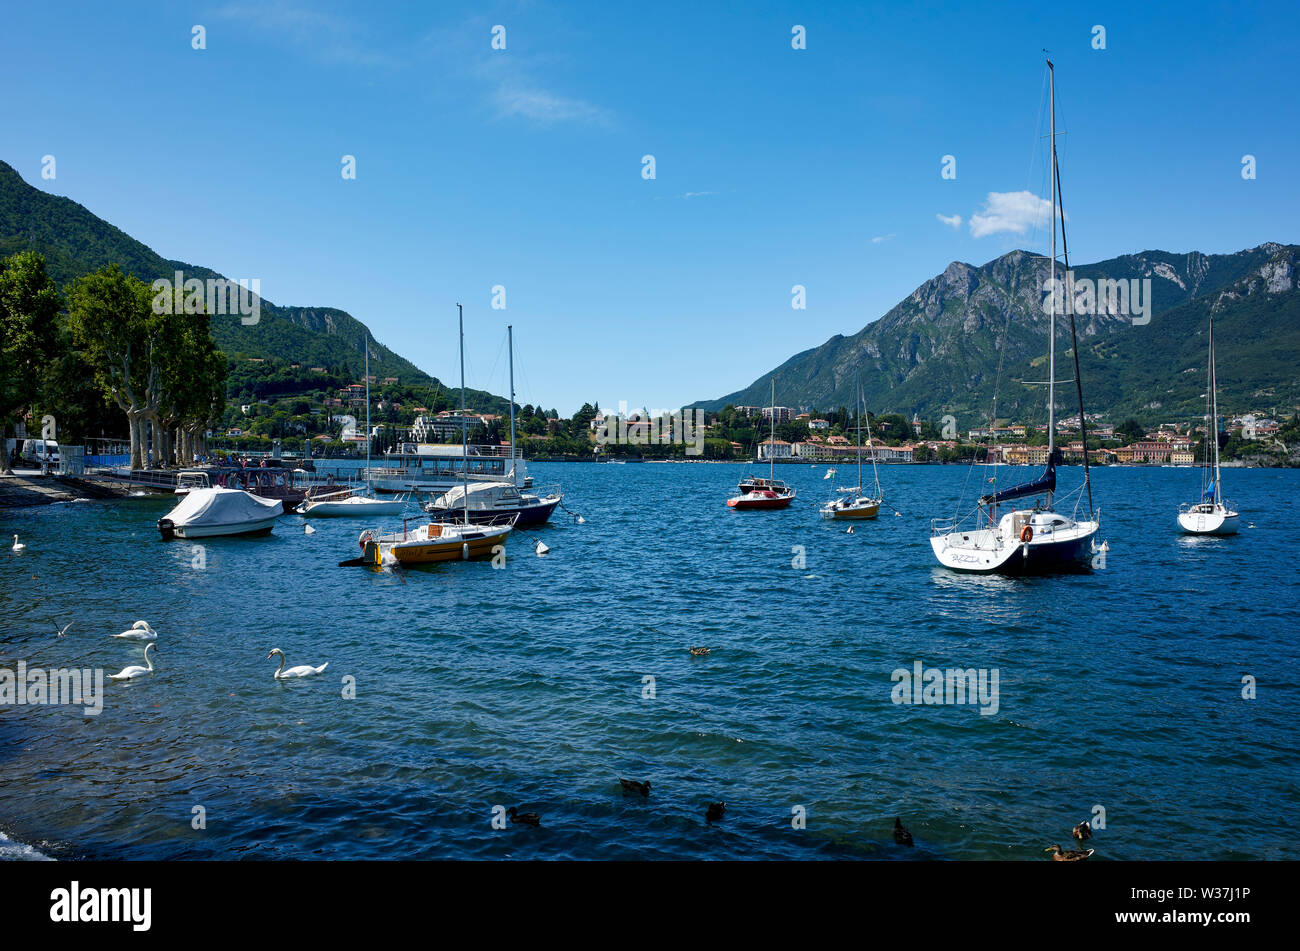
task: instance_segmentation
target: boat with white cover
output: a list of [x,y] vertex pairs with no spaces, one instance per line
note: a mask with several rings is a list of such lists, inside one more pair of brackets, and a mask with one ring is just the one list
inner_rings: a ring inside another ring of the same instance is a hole
[[264,533],[271,531],[276,519],[284,512],[280,500],[266,499],[241,490],[216,487],[191,489],[173,510],[158,520],[157,525],[163,538],[179,537],[188,539]]

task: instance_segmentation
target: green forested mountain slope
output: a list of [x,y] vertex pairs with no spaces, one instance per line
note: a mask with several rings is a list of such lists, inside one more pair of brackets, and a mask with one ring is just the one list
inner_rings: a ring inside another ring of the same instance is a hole
[[[207,268],[167,259],[68,198],[51,195],[26,183],[12,167],[0,160],[0,257],[24,249],[44,254],[48,272],[60,286],[74,278],[113,263],[144,281],[173,277],[177,270],[201,279],[223,277]],[[363,341],[368,328],[345,311],[328,307],[294,307],[274,304],[262,298],[259,323],[245,326],[237,317],[214,318],[211,329],[218,345],[232,360],[255,356],[271,361],[290,361],[342,370],[359,381],[364,363]],[[438,387],[440,383],[409,361],[377,341],[371,341],[370,373],[379,378],[398,377],[404,385]],[[480,411],[504,412],[506,400],[480,391],[468,391],[469,402]]]

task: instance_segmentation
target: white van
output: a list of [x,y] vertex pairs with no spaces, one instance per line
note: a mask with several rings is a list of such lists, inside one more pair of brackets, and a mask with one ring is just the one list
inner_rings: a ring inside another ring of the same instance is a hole
[[33,439],[29,438],[24,441],[21,453],[21,458],[38,465],[47,459],[47,452],[49,462],[52,467],[59,464],[59,446],[56,440]]

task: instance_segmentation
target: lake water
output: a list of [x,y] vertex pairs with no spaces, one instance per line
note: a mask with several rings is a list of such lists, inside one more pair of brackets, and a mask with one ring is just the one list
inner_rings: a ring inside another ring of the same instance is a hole
[[[1100,859],[1288,858],[1280,828],[1299,815],[1296,727],[1300,583],[1295,570],[1300,470],[1227,470],[1224,482],[1243,514],[1239,537],[1194,540],[1177,534],[1175,508],[1198,490],[1195,470],[1116,468],[1095,471],[1107,567],[1086,574],[1024,579],[956,575],[936,566],[928,542],[929,521],[978,491],[981,471],[957,466],[883,466],[886,499],[903,513],[845,528],[818,518],[815,505],[852,474],[825,482],[822,467],[782,469],[800,495],[787,512],[732,512],[723,505],[745,466],[533,464],[537,483],[561,481],[581,525],[559,510],[551,525],[510,539],[506,564],[454,563],[397,572],[335,566],[358,553],[359,522],[283,517],[269,538],[161,542],[153,524],[171,500],[71,504],[0,512],[0,537],[21,534],[26,553],[0,549],[0,666],[118,668],[141,662],[142,646],[107,637],[147,618],[160,633],[154,675],[107,686],[100,716],[70,706],[0,707],[0,858],[36,851],[55,858],[912,858],[1036,860],[1100,805],[1107,825],[1093,839]],[[894,704],[891,671],[923,666],[998,670],[997,706]],[[277,683],[268,649],[280,646],[293,664],[330,662],[324,676]],[[542,828],[492,828],[495,805],[542,813]],[[915,834],[915,849],[894,846],[889,831],[899,815]],[[623,796],[618,777],[652,780],[651,797]],[[705,805],[725,799],[725,819],[707,825]],[[1244,675],[1257,678],[1257,700],[1242,699]],[[355,677],[355,699],[344,699],[344,677]]]

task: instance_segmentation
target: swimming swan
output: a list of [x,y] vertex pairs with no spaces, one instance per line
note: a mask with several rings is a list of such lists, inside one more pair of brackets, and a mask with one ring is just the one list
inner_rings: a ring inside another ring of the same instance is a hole
[[129,630],[109,636],[120,639],[156,640],[158,636],[156,632],[147,621],[141,620],[136,622]]
[[19,536],[15,533],[13,536],[14,543],[11,549],[15,552],[24,552],[27,548],[27,544],[19,542]]
[[267,655],[267,660],[278,654],[280,658],[280,666],[274,674],[275,679],[283,679],[303,677],[321,673],[328,667],[328,662],[317,667],[306,665],[295,666],[286,670],[284,666],[286,662],[285,656],[282,650],[274,647]]
[[132,665],[125,668],[117,674],[110,675],[111,679],[118,680],[127,680],[142,676],[153,672],[154,668],[148,652],[152,649],[156,649],[156,645],[152,643],[146,644],[144,655],[147,666]]

